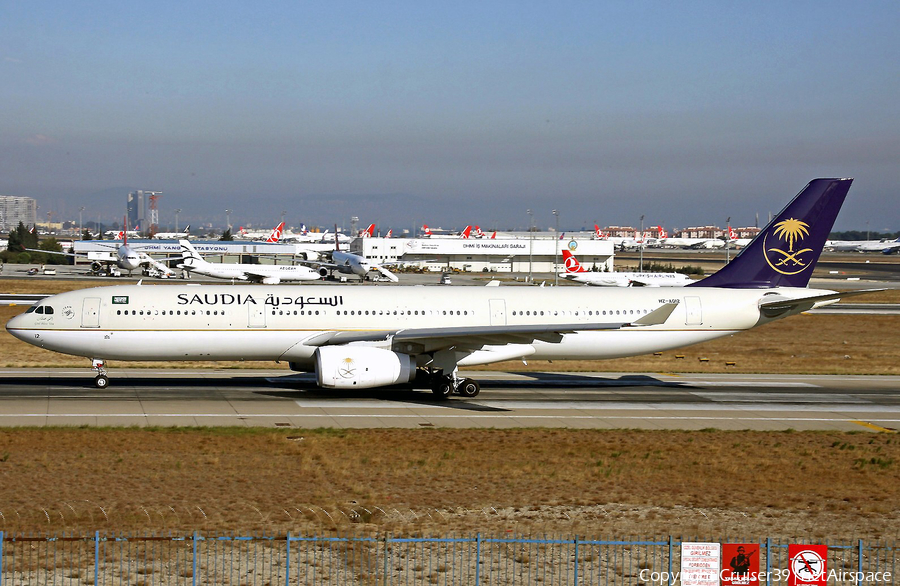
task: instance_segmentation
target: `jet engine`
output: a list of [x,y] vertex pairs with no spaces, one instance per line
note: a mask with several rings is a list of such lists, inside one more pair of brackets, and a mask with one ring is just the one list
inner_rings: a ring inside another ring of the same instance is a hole
[[281,280],[280,278],[276,276],[271,276],[273,277],[264,277],[261,282],[264,284],[271,285],[275,285],[279,284]]
[[102,263],[101,263],[97,261],[93,261],[90,265],[91,271],[95,273],[100,272],[100,271],[103,267]]
[[327,388],[370,388],[408,382],[416,375],[416,362],[413,356],[384,349],[364,346],[325,346],[317,349],[314,357],[318,385]]
[[329,273],[328,269],[327,269],[323,267],[318,269],[318,272],[321,277],[327,277]]

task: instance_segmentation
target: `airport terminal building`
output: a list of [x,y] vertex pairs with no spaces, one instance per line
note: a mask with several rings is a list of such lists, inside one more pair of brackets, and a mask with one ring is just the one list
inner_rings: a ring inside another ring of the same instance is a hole
[[491,239],[433,238],[412,239],[378,238],[358,238],[351,243],[350,251],[377,262],[398,262],[421,265],[434,271],[457,270],[468,272],[489,272],[546,273],[564,270],[561,251],[566,248],[575,255],[586,269],[613,271],[614,245],[607,241],[587,239],[527,238]]
[[[591,239],[523,238],[493,239],[427,238],[415,239],[368,237],[355,239],[350,245],[350,251],[380,263],[393,262],[411,266],[418,266],[434,271],[549,273],[565,269],[562,259],[563,248],[567,249],[577,256],[582,266],[589,270],[613,271],[614,248],[611,242]],[[334,249],[331,243],[272,243],[237,241],[192,241],[193,247],[214,262],[231,262],[288,263],[298,260],[323,260],[326,253]],[[180,256],[180,247],[177,241],[157,240],[129,240],[129,245],[137,251],[149,254],[159,259]],[[106,260],[115,255],[115,249],[122,241],[74,241],[74,251],[86,255],[81,261]]]

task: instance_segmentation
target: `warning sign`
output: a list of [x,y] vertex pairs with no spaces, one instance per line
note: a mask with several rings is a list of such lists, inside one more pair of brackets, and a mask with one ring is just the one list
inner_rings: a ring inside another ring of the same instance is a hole
[[682,586],[719,586],[719,573],[720,543],[683,542],[681,550],[681,580]]
[[722,544],[721,571],[722,585],[741,586],[759,586],[759,576],[760,560],[758,544]]
[[789,575],[788,586],[826,586],[827,580],[827,545],[805,545],[789,544],[788,548],[789,558]]

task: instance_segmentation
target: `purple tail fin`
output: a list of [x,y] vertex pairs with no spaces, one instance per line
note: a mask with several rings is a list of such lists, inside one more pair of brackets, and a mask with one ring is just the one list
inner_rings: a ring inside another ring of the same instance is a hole
[[851,185],[852,179],[814,179],[727,265],[712,275],[688,286],[738,288],[806,287],[839,211]]

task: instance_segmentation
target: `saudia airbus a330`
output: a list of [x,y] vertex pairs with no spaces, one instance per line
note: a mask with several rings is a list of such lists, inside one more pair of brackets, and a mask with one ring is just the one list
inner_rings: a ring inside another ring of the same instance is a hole
[[481,390],[476,380],[459,378],[457,368],[514,359],[593,359],[623,357],[682,347],[747,330],[854,294],[807,288],[808,280],[851,184],[852,179],[818,179],[810,182],[730,264],[711,276],[682,288],[647,288],[429,287],[417,286],[350,288],[338,285],[317,287],[224,285],[120,286],[79,290],[48,297],[7,323],[8,332],[21,340],[48,350],[91,358],[98,388],[108,385],[106,360],[271,360],[288,362],[293,370],[316,372],[318,385],[328,388],[365,388],[421,382],[442,398],[454,392],[473,397]]

